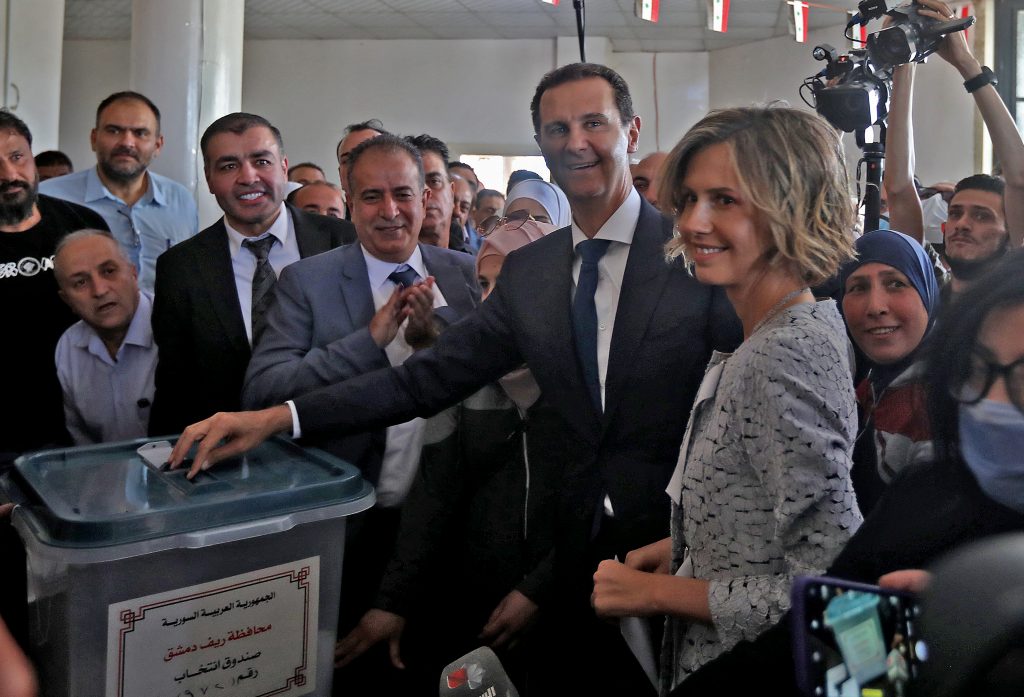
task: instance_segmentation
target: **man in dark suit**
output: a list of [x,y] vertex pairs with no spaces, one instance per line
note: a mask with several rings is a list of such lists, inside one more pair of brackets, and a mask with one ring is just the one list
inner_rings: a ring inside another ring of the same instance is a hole
[[526,362],[545,396],[563,420],[563,470],[556,538],[556,569],[564,596],[545,611],[563,615],[558,636],[562,638],[542,692],[572,689],[581,694],[642,694],[653,690],[630,657],[617,631],[597,621],[589,609],[590,577],[598,561],[668,535],[668,498],[664,492],[676,461],[692,402],[712,347],[730,351],[741,340],[741,328],[723,293],[696,282],[679,262],[666,262],[662,248],[671,236],[671,223],[642,199],[632,186],[627,157],[636,150],[641,122],[634,114],[628,88],[620,76],[604,66],[574,63],[547,74],[539,84],[531,106],[537,141],[555,178],[571,201],[574,223],[508,255],[496,288],[479,309],[441,335],[433,348],[419,353],[400,367],[372,373],[312,393],[256,414],[221,414],[187,429],[171,458],[177,464],[195,439],[203,439],[193,470],[251,447],[268,435],[293,428],[293,416],[305,433],[356,431],[439,411]]
[[224,213],[224,217],[192,238],[168,250],[158,258],[153,319],[154,337],[159,347],[156,388],[148,432],[154,435],[177,433],[193,421],[215,411],[238,409],[253,338],[259,334],[275,277],[287,264],[355,240],[355,231],[349,222],[308,214],[284,203],[288,167],[279,131],[261,116],[236,112],[218,119],[204,132],[201,143],[208,186]]

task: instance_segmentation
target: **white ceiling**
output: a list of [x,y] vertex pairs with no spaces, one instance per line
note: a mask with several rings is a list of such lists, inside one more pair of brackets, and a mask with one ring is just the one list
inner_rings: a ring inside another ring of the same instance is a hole
[[[573,0],[561,0],[557,7],[534,0],[245,0],[245,38],[254,39],[529,39],[577,36]],[[615,52],[679,52],[712,50],[787,34],[790,5],[784,0],[731,0],[727,34],[707,30],[706,0],[661,0],[659,23],[653,25],[634,16],[634,0],[591,0],[586,3],[586,35],[609,37]],[[131,0],[65,0],[65,39],[130,39]],[[809,9],[810,28],[832,26],[846,21],[842,12],[817,6]]]

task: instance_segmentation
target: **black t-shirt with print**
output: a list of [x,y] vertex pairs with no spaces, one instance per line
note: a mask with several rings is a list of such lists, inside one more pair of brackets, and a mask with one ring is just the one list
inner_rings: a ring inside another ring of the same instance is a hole
[[53,269],[53,255],[58,241],[66,234],[84,228],[109,229],[102,217],[88,208],[40,194],[37,205],[42,218],[38,224],[26,231],[14,233],[0,232],[0,313],[4,328],[0,342],[0,377],[4,388],[0,394],[0,463],[14,455],[54,445],[66,445],[70,443],[64,424],[62,398],[54,361],[56,343],[64,331],[76,318],[58,295]]

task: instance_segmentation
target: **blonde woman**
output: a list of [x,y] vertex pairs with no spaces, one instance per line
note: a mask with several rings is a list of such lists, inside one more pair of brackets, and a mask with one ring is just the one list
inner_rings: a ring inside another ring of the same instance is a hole
[[809,288],[834,275],[841,263],[851,258],[854,211],[849,202],[846,172],[837,133],[815,114],[781,107],[751,107],[712,112],[688,132],[667,159],[661,185],[675,211],[677,235],[667,252],[685,257],[701,282],[723,287],[743,325],[745,339],[733,354],[713,354],[693,409],[677,467],[667,491],[672,499],[671,537],[629,554],[624,563],[604,561],[595,575],[594,607],[603,616],[668,615],[662,658],[662,691],[666,692],[692,672],[739,641],[756,637],[786,611],[791,576],[822,571],[861,523],[850,478],[851,454],[857,419],[849,347],[843,321],[833,300],[816,302]]

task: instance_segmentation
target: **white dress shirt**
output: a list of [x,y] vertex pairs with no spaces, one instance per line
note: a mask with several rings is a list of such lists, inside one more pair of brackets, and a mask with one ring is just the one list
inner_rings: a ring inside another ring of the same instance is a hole
[[[641,203],[640,195],[631,187],[628,197],[597,232],[592,239],[604,239],[613,241],[598,263],[599,278],[595,294],[595,302],[598,322],[597,357],[602,405],[605,400],[605,385],[612,335],[623,278],[630,247],[639,218]],[[587,237],[574,221],[571,227],[574,250]],[[577,251],[573,265],[573,299],[578,281],[582,262]]]
[[[409,421],[391,426],[386,429],[385,450],[376,491],[378,505],[386,508],[399,506],[405,499],[416,473],[423,443],[425,419],[415,418]],[[390,298],[397,286],[387,277],[402,264],[382,261],[372,256],[364,247],[360,247],[366,263],[369,284],[372,292],[375,310],[379,310]],[[404,337],[408,319],[400,326],[397,336],[384,350],[392,366],[401,365],[413,352]],[[417,272],[422,280],[428,276],[418,245],[405,263]],[[434,286],[434,308],[443,307],[447,305],[440,290]]]
[[300,255],[292,218],[282,202],[280,212],[274,222],[266,232],[256,237],[247,237],[231,227],[225,218],[224,222],[228,237],[229,249],[237,292],[247,337],[252,343],[252,280],[256,269],[257,261],[256,256],[242,245],[246,239],[258,240],[272,234],[280,243],[272,246],[267,258],[278,278],[284,267],[299,260]]

